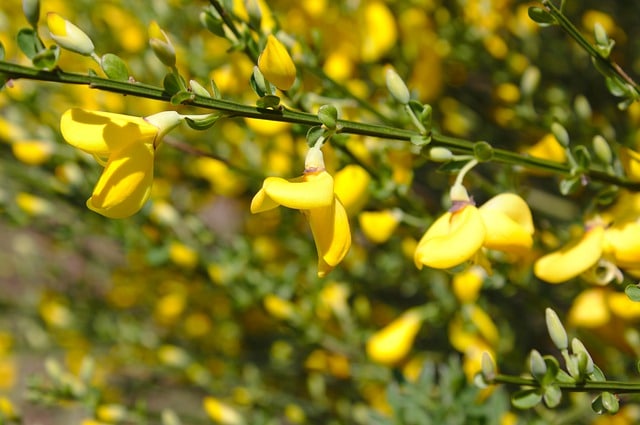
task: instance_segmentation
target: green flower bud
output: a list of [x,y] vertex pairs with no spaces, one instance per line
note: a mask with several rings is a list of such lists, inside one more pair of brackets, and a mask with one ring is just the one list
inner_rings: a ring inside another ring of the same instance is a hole
[[482,375],[485,381],[490,382],[495,378],[496,372],[496,368],[492,358],[487,351],[482,353],[481,364],[481,369]]
[[578,360],[578,368],[581,374],[586,376],[591,374],[594,370],[594,363],[591,356],[582,342],[578,338],[573,338],[571,342],[572,352],[577,356]]
[[541,354],[537,350],[533,349],[530,354],[529,359],[530,370],[532,375],[537,381],[541,381],[546,374],[547,370],[547,366]]
[[603,26],[598,22],[597,21],[594,25],[594,34],[595,40],[598,45],[602,47],[608,47],[609,45],[609,39],[607,34]]
[[449,149],[442,147],[432,147],[429,151],[429,158],[436,162],[447,162],[453,159],[453,154]]
[[525,96],[530,96],[534,93],[538,86],[540,79],[540,72],[538,68],[532,66],[526,69],[522,76],[521,81],[521,93]]
[[211,97],[211,95],[206,88],[205,88],[195,80],[190,80],[189,83],[190,88],[193,93],[200,96],[207,97]]
[[149,26],[149,43],[154,52],[154,53],[163,64],[169,67],[174,67],[176,62],[176,52],[171,42],[165,32],[161,29],[156,21],[152,21]]
[[50,33],[51,38],[61,47],[65,49],[82,55],[89,56],[94,53],[94,45],[90,38],[79,28],[56,13],[50,11],[47,15],[47,23]]
[[600,135],[595,135],[592,141],[594,151],[599,160],[606,164],[610,164],[612,161],[612,154],[611,149],[608,143],[604,137]]
[[402,79],[397,73],[393,67],[387,65],[385,75],[386,81],[386,85],[391,95],[400,103],[405,105],[409,103],[410,99],[410,93],[408,88],[405,83]]
[[551,131],[554,136],[561,145],[565,147],[569,146],[570,139],[567,131],[564,126],[557,122],[551,123]]
[[547,328],[550,336],[555,346],[560,350],[566,350],[568,347],[568,337],[566,331],[563,326],[560,320],[555,311],[550,308],[545,309],[546,322]]
[[22,6],[23,12],[27,20],[31,25],[32,27],[36,28],[39,19],[40,11],[40,0],[22,0]]

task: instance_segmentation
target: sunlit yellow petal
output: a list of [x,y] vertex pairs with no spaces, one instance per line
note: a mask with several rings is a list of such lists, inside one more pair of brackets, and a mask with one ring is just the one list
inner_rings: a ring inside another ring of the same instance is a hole
[[124,147],[122,150],[112,153],[104,170],[94,189],[93,195],[87,202],[88,208],[100,214],[110,218],[124,218],[132,215],[140,210],[149,197],[153,180],[153,167],[154,151],[151,145],[134,143]]
[[112,151],[116,151],[133,142],[146,143],[152,144],[158,132],[158,128],[144,120],[144,118],[106,112],[92,111],[76,108],[65,111],[61,118],[60,128],[62,135],[67,142],[73,146],[89,153],[101,156],[107,156]]
[[400,222],[402,212],[400,213],[394,210],[384,210],[382,211],[366,211],[359,214],[358,218],[361,229],[367,239],[375,243],[384,243],[390,238]]
[[351,236],[348,217],[344,208],[338,199],[334,197],[334,203],[328,207],[315,208],[308,211],[308,218],[318,253],[319,258],[318,267],[318,276],[323,277],[337,265],[346,256],[351,244]]
[[485,238],[485,227],[480,213],[475,206],[468,205],[453,213],[447,212],[437,220],[427,231],[420,241],[416,249],[414,259],[417,267],[420,268],[424,265],[431,267],[444,269],[456,266],[470,259],[480,248]]
[[369,185],[371,178],[365,169],[360,166],[355,164],[351,164],[346,166],[335,174],[334,191],[344,206],[349,216],[352,216],[359,212],[366,204],[369,198]]
[[304,210],[331,206],[334,198],[333,185],[333,179],[329,173],[322,171],[323,172],[305,175],[303,181],[288,181],[284,179],[276,177],[270,177],[266,179],[263,184],[263,189],[266,195],[275,202],[285,207]]
[[606,291],[601,288],[592,288],[584,291],[575,298],[568,314],[568,320],[570,324],[583,327],[598,327],[607,324],[610,319],[610,315],[606,300]]
[[534,272],[537,277],[550,283],[561,283],[579,275],[594,265],[601,258],[604,235],[604,228],[601,226],[595,226],[584,233],[580,239],[566,246],[559,250],[546,255],[537,260],[534,266]]
[[292,87],[296,77],[296,68],[285,46],[273,35],[268,35],[265,48],[259,57],[258,62],[258,67],[266,79],[280,89],[286,90]]
[[378,363],[389,365],[394,365],[401,361],[409,352],[420,329],[422,321],[422,316],[417,310],[413,309],[407,311],[383,328],[371,336],[367,342],[366,347],[366,351],[369,358]]
[[485,239],[483,244],[486,248],[498,250],[513,254],[521,254],[532,248],[533,240],[531,234],[522,226],[500,211],[493,209],[479,209],[484,223],[486,231]]
[[503,193],[493,197],[486,202],[479,208],[481,211],[490,210],[497,210],[507,215],[510,219],[524,228],[530,234],[534,233],[534,227],[531,212],[527,203],[518,195],[511,193]]
[[627,320],[632,320],[640,318],[640,302],[632,301],[625,293],[619,292],[612,292],[608,294],[607,301],[610,310],[617,316]]
[[604,251],[619,267],[631,267],[640,265],[640,222],[633,221],[610,227],[605,232],[605,240]]
[[487,274],[485,270],[479,265],[475,265],[462,272],[456,274],[453,278],[452,283],[453,291],[457,299],[462,303],[471,303],[476,301],[485,278]]

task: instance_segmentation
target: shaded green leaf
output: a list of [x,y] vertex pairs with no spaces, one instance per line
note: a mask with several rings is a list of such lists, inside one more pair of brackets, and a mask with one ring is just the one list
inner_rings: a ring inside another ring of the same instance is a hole
[[530,19],[539,24],[544,24],[546,25],[553,24],[556,22],[554,17],[548,12],[542,8],[534,6],[528,8],[528,15]]
[[625,293],[628,297],[630,299],[635,302],[640,302],[640,286],[632,284],[629,285],[625,287]]
[[270,95],[266,95],[259,99],[258,99],[256,103],[259,108],[270,109],[277,109],[280,103],[280,99],[278,96]]
[[526,389],[524,390],[520,390],[513,394],[511,400],[514,407],[521,409],[528,409],[533,407],[540,403],[542,396],[539,389]]
[[558,385],[549,385],[544,388],[544,393],[543,398],[545,403],[549,408],[553,408],[559,405],[562,398],[562,391]]
[[608,392],[603,392],[601,395],[602,405],[606,411],[613,414],[618,412],[619,408],[619,401],[615,394]]
[[[172,73],[165,74],[163,81],[163,87],[166,93],[170,95],[173,95],[181,91],[185,84],[184,80],[182,80],[182,84],[179,83],[181,82],[177,79],[176,75]],[[182,79],[182,77],[179,78]]]
[[32,58],[32,62],[35,67],[41,69],[53,69],[56,65],[58,61],[60,53],[60,49],[57,45],[53,45],[48,49],[42,50],[39,52]]
[[222,115],[223,114],[209,114],[196,119],[191,117],[186,117],[185,120],[188,125],[193,129],[198,130],[205,130],[213,126]]
[[29,28],[24,28],[18,31],[17,38],[17,44],[20,49],[29,59],[33,59],[36,55],[41,49],[41,45],[39,41],[37,33],[33,29]]
[[573,148],[573,153],[574,157],[580,168],[585,169],[589,168],[591,164],[591,156],[587,148],[583,145],[579,145]]
[[181,104],[187,100],[193,99],[192,98],[192,93],[187,91],[181,91],[177,93],[176,93],[172,96],[170,100],[172,104],[177,105]]
[[121,58],[116,55],[110,53],[104,54],[101,59],[101,67],[109,79],[120,81],[127,81],[129,78],[129,72],[127,67],[125,63]]

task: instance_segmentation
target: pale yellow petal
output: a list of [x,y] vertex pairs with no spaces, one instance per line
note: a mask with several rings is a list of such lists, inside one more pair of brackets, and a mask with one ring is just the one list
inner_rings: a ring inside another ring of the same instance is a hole
[[612,260],[616,264],[621,267],[638,267],[640,264],[640,222],[633,221],[610,227],[605,232],[605,244],[604,251]]
[[602,254],[604,235],[604,228],[601,226],[595,226],[584,233],[580,239],[566,246],[559,250],[546,255],[538,259],[534,266],[534,274],[539,278],[550,283],[560,283],[566,281],[579,275],[594,265],[600,258]]
[[533,240],[530,232],[503,212],[493,209],[484,209],[480,208],[480,213],[482,217],[486,231],[485,239],[483,244],[486,248],[498,250],[513,254],[519,255],[529,250],[532,246]]
[[263,186],[256,194],[251,201],[250,210],[254,214],[270,210],[278,207],[280,205],[267,195]]
[[480,213],[477,208],[470,204],[455,213],[447,212],[437,220],[427,231],[420,241],[416,249],[414,259],[417,267],[420,268],[424,265],[435,268],[445,269],[456,266],[472,258],[481,247],[485,238],[485,228]]
[[140,210],[149,197],[153,180],[153,169],[154,151],[152,146],[145,144],[131,144],[118,151],[113,153],[110,158],[87,203],[88,208],[100,214],[110,218],[124,218],[132,215]]
[[122,149],[125,145],[135,142],[152,144],[158,132],[158,128],[147,122],[141,117],[73,108],[65,112],[61,118],[60,128],[62,135],[67,142],[73,146],[89,153],[101,156],[108,156],[110,152]]
[[263,186],[265,194],[278,204],[290,208],[304,210],[331,206],[335,196],[333,190],[333,179],[329,173],[324,171],[314,174],[305,175],[303,181],[288,181],[284,179],[276,177],[269,177],[264,181]]
[[496,210],[503,213],[516,223],[523,227],[530,234],[534,233],[534,228],[531,211],[525,200],[519,196],[513,193],[502,193],[490,199],[479,208],[481,211],[492,210]]

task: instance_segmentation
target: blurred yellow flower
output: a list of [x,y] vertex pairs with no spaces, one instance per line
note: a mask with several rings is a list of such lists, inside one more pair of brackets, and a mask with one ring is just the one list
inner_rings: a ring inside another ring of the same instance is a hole
[[62,115],[60,127],[63,136],[68,143],[77,148],[93,155],[101,163],[107,158],[104,170],[94,189],[93,193],[87,202],[88,208],[109,218],[123,218],[131,216],[140,210],[149,197],[153,180],[153,168],[155,151],[165,133],[182,122],[182,117],[174,111],[163,112],[144,118],[132,116],[74,108],[67,111]]
[[383,328],[372,335],[368,340],[366,344],[366,351],[369,358],[375,362],[390,366],[396,365],[405,358],[411,349],[422,324],[423,316],[419,310],[415,309],[411,309],[406,311],[401,315]]
[[454,275],[452,282],[452,289],[457,299],[463,304],[472,303],[476,301],[485,278],[487,274],[485,270],[479,265],[474,265],[463,271]]
[[397,39],[397,26],[395,18],[384,2],[375,0],[364,4],[364,9],[361,13],[362,19],[362,23],[360,28],[362,41],[361,44],[361,59],[365,62],[373,62],[379,59],[391,49],[395,46]]
[[323,277],[342,261],[351,246],[351,235],[347,214],[342,204],[334,192],[334,181],[330,174],[325,170],[322,152],[317,148],[310,148],[305,163],[305,171],[303,176],[289,181],[278,177],[268,177],[264,182],[262,187],[252,200],[251,205],[251,213],[257,213],[270,210],[281,205],[287,207],[301,210],[308,219],[313,235],[319,257],[318,266],[318,276]]
[[186,245],[182,243],[174,241],[169,246],[169,257],[175,264],[184,268],[191,269],[195,267],[198,263],[199,257],[197,251]]
[[291,302],[274,294],[267,294],[263,300],[263,304],[266,311],[273,317],[278,319],[283,320],[291,319],[295,314],[295,305]]
[[368,188],[371,178],[365,169],[356,164],[351,164],[346,166],[337,172],[334,179],[334,188],[336,195],[344,207],[348,215],[352,216],[359,212],[366,204],[369,198],[369,192]]
[[50,157],[54,149],[50,142],[42,140],[20,140],[12,143],[12,152],[16,158],[25,164],[30,165],[40,165],[46,162]]
[[545,159],[562,163],[566,162],[566,154],[565,149],[557,140],[553,134],[548,133],[533,145],[525,149],[525,153],[538,158]]
[[267,38],[267,42],[265,48],[258,58],[258,67],[266,79],[277,87],[282,90],[288,90],[294,84],[296,77],[296,68],[285,46],[274,36],[270,34]]
[[246,423],[238,411],[229,405],[216,398],[210,396],[206,396],[203,401],[204,408],[209,418],[218,423],[224,425],[242,425]]
[[365,211],[359,214],[358,218],[361,229],[367,239],[375,243],[380,244],[386,242],[391,236],[402,219],[402,212],[397,209],[386,209],[388,210],[376,211]]

